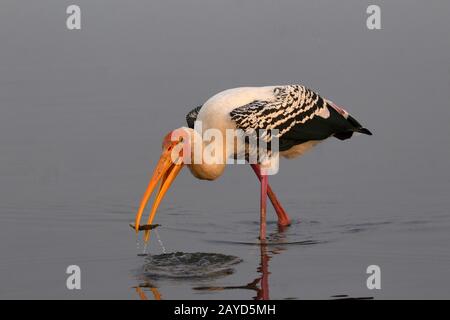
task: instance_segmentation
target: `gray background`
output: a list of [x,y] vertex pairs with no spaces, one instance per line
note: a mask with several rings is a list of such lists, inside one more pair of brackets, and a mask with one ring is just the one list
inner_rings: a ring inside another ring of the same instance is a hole
[[[144,264],[129,226],[159,153],[161,138],[170,130],[183,125],[186,112],[221,90],[237,86],[303,83],[341,105],[375,133],[373,137],[359,136],[347,142],[331,140],[299,160],[282,162],[280,173],[270,181],[296,223],[286,233],[278,234],[274,223],[268,225],[278,249],[269,262],[271,298],[327,298],[337,294],[383,298],[449,298],[450,173],[448,169],[450,148],[450,3],[446,1],[356,1],[284,1],[253,0],[201,1],[105,1],[32,1],[2,0],[0,10],[0,298],[139,298],[132,287],[143,282],[137,270]],[[214,252],[237,255],[244,260],[231,276],[203,281],[160,281],[156,283],[164,298],[252,298],[255,293],[244,290],[196,291],[191,288],[201,285],[225,286],[246,284],[258,276],[259,247],[237,243],[255,243],[258,230],[258,186],[248,166],[233,166],[216,183],[196,181],[187,171],[180,175],[158,213],[157,222],[163,225],[159,232],[167,250]],[[66,6],[75,3],[82,7],[82,31],[66,30]],[[82,291],[68,291],[65,287],[67,265],[78,264],[82,270]],[[370,3],[382,6],[382,31],[366,30],[366,9]],[[365,287],[367,265],[378,264],[382,271],[382,291],[370,291]],[[161,253],[157,240],[153,239],[149,252]],[[312,240],[316,245],[281,244]]]

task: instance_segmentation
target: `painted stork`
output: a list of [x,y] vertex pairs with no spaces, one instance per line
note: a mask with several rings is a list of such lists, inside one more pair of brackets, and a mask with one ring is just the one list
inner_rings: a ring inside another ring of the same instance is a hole
[[[278,152],[281,156],[288,158],[299,157],[320,142],[332,137],[342,140],[350,139],[355,132],[370,135],[370,131],[364,127],[344,109],[302,85],[279,85],[281,86],[243,87],[226,90],[214,95],[202,105],[189,112],[186,117],[188,126],[176,130],[182,130],[188,135],[186,140],[182,137],[173,140],[175,130],[166,135],[162,144],[163,151],[155,170],[141,201],[135,220],[135,231],[145,230],[145,242],[149,237],[149,232],[158,207],[165,194],[183,166],[181,158],[174,161],[172,154],[175,148],[190,152],[192,159],[196,157],[195,153],[199,144],[203,147],[207,145],[194,125],[195,121],[201,121],[203,130],[210,129],[220,130],[226,138],[226,131],[239,129],[244,132],[253,132],[258,129],[277,130]],[[262,169],[260,162],[250,164],[260,181],[260,226],[259,239],[264,242],[266,238],[266,199],[268,195],[274,207],[280,227],[290,225],[290,219],[268,183],[268,176]],[[216,152],[218,159],[214,161],[186,164],[196,179],[214,180],[220,177],[223,173],[228,159],[250,152],[245,142],[238,144],[242,147],[224,148],[222,152]],[[147,225],[140,225],[142,214],[153,191],[160,181],[160,186],[153,204]],[[212,145],[220,140],[208,141]],[[227,145],[227,141],[222,145]]]

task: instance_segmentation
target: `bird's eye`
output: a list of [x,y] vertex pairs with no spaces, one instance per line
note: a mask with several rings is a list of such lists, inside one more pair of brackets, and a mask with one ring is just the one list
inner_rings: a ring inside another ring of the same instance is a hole
[[179,142],[183,142],[184,141],[183,137],[180,137],[179,140]]

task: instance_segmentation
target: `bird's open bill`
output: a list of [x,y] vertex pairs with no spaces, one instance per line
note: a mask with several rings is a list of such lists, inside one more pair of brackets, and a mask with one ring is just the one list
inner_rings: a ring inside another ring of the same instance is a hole
[[[151,196],[153,191],[160,181],[159,189],[154,201],[147,223],[147,225],[151,225],[155,216],[157,210],[165,194],[176,177],[183,167],[183,162],[178,159],[173,162],[172,155],[172,150],[178,142],[172,142],[164,147],[160,158],[151,178],[147,188],[142,198],[135,220],[135,227],[136,232],[139,232],[141,217],[142,219],[143,212]],[[145,231],[145,241],[148,241],[150,233],[149,229]]]

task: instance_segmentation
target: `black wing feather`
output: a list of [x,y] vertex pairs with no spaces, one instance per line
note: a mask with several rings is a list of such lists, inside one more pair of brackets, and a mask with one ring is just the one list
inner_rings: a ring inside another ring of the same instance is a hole
[[[235,109],[230,112],[231,119],[236,123],[237,127],[243,130],[247,133],[251,133],[259,129],[271,130],[278,129],[279,147],[281,151],[287,150],[293,146],[302,143],[313,140],[323,140],[333,135],[342,140],[350,138],[355,131],[362,132],[362,127],[355,119],[350,116],[346,117],[336,110],[330,103],[315,92],[303,86],[295,85],[274,88],[274,101],[265,101],[257,100],[253,102]],[[320,116],[329,113],[327,117]]]
[[186,119],[188,126],[188,127],[193,129],[194,127],[195,122],[202,106],[198,106],[192,110],[186,115]]

